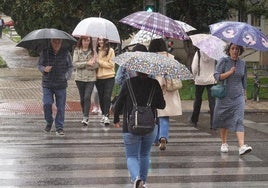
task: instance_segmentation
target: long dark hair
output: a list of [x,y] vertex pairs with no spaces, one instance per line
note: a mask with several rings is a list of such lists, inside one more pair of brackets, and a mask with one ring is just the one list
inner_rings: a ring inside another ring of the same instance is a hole
[[[107,56],[111,47],[110,48],[110,43],[108,39],[104,39],[103,37],[104,44],[103,49],[104,47],[105,52],[104,56]],[[97,54],[99,52],[100,48],[98,41],[99,41],[99,39],[98,37],[97,44],[97,50],[96,48]]]
[[150,45],[149,43],[148,51],[151,52],[159,52],[168,51],[167,46],[164,40],[165,39],[160,38],[159,39],[155,39],[151,40]]

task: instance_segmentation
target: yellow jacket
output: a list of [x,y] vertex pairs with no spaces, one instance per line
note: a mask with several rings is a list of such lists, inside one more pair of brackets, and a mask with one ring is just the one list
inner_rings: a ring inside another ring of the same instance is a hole
[[97,72],[97,79],[102,79],[113,78],[115,75],[115,64],[112,60],[115,56],[114,50],[111,48],[110,47],[108,54],[109,55],[104,56],[102,55],[106,52],[103,50],[99,50],[98,54],[98,58],[97,61],[99,65]]

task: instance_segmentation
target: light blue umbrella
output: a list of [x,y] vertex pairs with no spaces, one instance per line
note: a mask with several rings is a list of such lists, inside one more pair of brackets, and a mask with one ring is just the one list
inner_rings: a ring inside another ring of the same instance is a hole
[[233,21],[222,21],[224,22],[220,22],[210,25],[209,27],[212,35],[213,35],[228,42],[230,42],[244,47],[262,51],[268,51],[268,37],[257,28],[246,23]]

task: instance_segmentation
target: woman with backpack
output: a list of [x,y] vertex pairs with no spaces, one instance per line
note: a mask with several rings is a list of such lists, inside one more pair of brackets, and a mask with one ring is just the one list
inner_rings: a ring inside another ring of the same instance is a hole
[[[115,127],[119,127],[119,121],[120,123],[119,115],[123,110],[123,138],[124,142],[127,165],[131,178],[131,180],[134,184],[134,188],[140,188],[145,187],[145,185],[149,168],[150,154],[151,148],[155,138],[157,129],[156,128],[150,133],[143,135],[139,135],[129,132],[128,127],[128,123],[129,115],[133,108],[133,104],[128,87],[128,81],[123,84],[117,99],[114,109],[114,123]],[[148,77],[148,75],[143,73],[137,72],[137,76],[129,79],[129,83],[130,83],[134,93],[138,106],[146,106],[147,102],[153,86],[156,88],[153,95],[151,104],[151,108],[154,113],[156,119],[156,110],[165,108],[165,102],[161,88],[157,80]]]

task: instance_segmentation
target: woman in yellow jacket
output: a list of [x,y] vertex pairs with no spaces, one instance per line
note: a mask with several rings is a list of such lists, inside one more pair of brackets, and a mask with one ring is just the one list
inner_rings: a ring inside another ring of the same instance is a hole
[[115,64],[112,60],[115,56],[114,50],[110,47],[110,44],[108,39],[100,38],[98,38],[97,45],[97,50],[98,56],[97,61],[99,65],[99,67],[97,71],[97,76],[96,87],[98,91],[100,107],[101,107],[102,115],[103,115],[101,121],[103,123],[106,125],[110,124],[109,116],[109,112],[111,103],[111,98],[115,80]]

